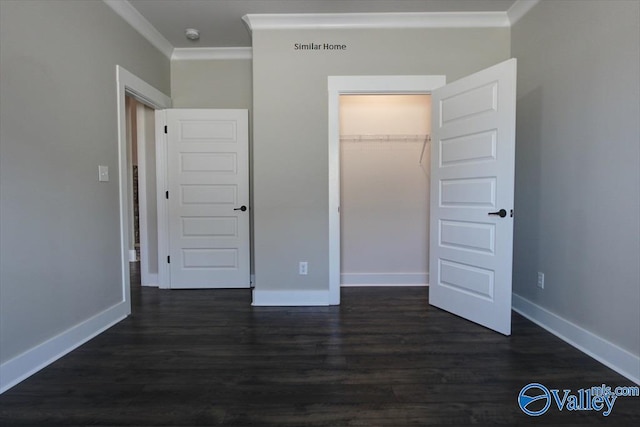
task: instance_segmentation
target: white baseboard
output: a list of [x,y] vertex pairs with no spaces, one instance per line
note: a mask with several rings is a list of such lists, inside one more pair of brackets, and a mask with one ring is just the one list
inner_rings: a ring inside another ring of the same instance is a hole
[[427,283],[414,284],[408,283],[372,283],[350,284],[344,284],[344,283],[339,286],[342,287],[398,287],[427,287],[430,285]]
[[343,273],[341,276],[341,286],[345,287],[352,286],[427,286],[429,278],[428,273],[375,273],[371,274],[361,273]]
[[54,337],[11,359],[0,365],[0,394],[14,386],[78,347],[125,318],[129,314],[126,302],[121,302],[108,309],[78,324]]
[[148,276],[146,275],[142,281],[141,286],[152,287],[159,287],[159,281],[158,274],[149,274]]
[[133,250],[129,250],[129,262],[136,262],[137,260],[137,254],[135,249]]
[[640,385],[640,356],[634,354],[551,312],[544,308],[516,294],[513,294],[512,305],[513,310],[540,326],[574,347],[634,382]]
[[252,306],[325,306],[329,305],[329,290],[315,291],[311,290],[305,291],[294,290],[286,291],[263,291],[254,289]]

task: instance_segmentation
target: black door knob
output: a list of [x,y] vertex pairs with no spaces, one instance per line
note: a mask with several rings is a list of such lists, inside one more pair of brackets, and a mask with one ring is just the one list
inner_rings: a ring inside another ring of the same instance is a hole
[[500,209],[499,211],[493,212],[489,212],[488,215],[497,215],[503,218],[507,216],[507,211],[504,209]]
[[234,211],[238,211],[238,210],[243,212],[247,210],[247,207],[243,205],[244,206],[242,206],[239,208],[234,208]]

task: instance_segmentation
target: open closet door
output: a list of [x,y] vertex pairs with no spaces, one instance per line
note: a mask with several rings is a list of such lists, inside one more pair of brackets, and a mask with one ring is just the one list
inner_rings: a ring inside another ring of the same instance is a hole
[[432,94],[432,135],[430,225],[430,280],[429,303],[433,305],[506,335],[511,332],[514,173],[515,161],[516,59],[511,59],[437,89]]

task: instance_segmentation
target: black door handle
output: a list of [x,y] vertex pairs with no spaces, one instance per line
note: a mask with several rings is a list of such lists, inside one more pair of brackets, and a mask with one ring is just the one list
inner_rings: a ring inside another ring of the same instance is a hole
[[495,212],[489,212],[488,215],[497,215],[503,218],[507,216],[507,211],[504,209],[500,209],[499,211]]
[[247,207],[243,205],[244,206],[242,206],[239,208],[234,208],[234,211],[238,211],[238,210],[243,212],[247,210]]

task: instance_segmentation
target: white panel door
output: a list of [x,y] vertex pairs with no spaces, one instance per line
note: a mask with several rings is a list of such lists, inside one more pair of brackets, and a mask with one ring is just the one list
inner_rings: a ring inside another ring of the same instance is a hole
[[170,288],[248,288],[250,284],[249,216],[248,131],[248,110],[170,109],[167,113],[169,216]]
[[515,145],[516,61],[511,59],[437,89],[432,94],[432,136],[430,226],[430,280],[429,303],[506,335],[511,333],[512,270]]

